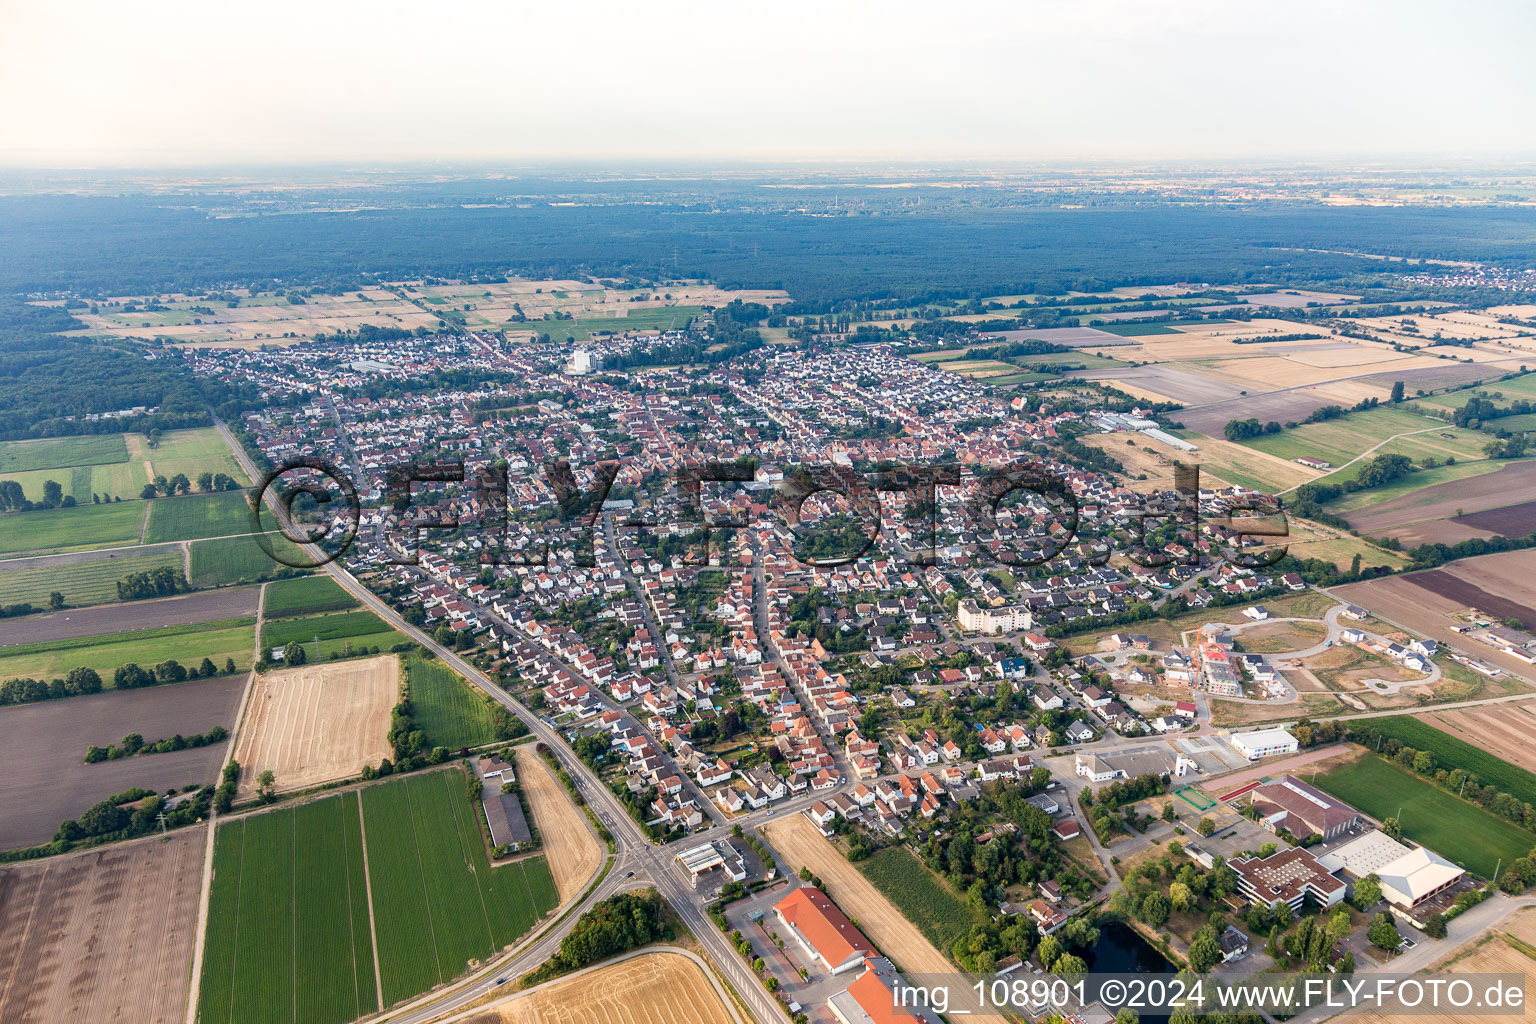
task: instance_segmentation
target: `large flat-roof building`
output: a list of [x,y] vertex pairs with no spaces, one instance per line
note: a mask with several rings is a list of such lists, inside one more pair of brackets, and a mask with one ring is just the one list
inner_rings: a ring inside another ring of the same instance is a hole
[[875,956],[875,948],[824,893],[813,887],[805,886],[796,889],[774,906],[774,911],[808,955],[819,961],[834,975],[859,967],[866,956]]
[[1347,887],[1344,882],[1336,878],[1307,850],[1297,847],[1280,851],[1267,858],[1236,858],[1228,863],[1237,872],[1239,893],[1251,903],[1272,908],[1282,903],[1289,905],[1293,912],[1299,912],[1309,898],[1322,908],[1331,907],[1343,900]]
[[1286,830],[1299,841],[1315,834],[1327,840],[1336,838],[1361,822],[1359,811],[1288,774],[1275,781],[1258,786],[1252,791],[1250,801],[1259,813],[1261,822],[1273,831]]
[[1464,870],[1427,848],[1411,848],[1374,829],[1319,858],[1325,868],[1356,879],[1375,874],[1380,881],[1383,896],[1396,910],[1409,911],[1454,885],[1466,874]]
[[1258,760],[1264,757],[1282,754],[1295,754],[1299,749],[1299,744],[1295,737],[1282,728],[1272,728],[1242,733],[1234,733],[1229,738],[1230,745],[1250,761]]
[[699,886],[700,879],[718,869],[724,878],[738,882],[744,881],[747,876],[743,855],[728,842],[719,840],[684,850],[675,858],[690,875],[691,885],[695,888]]

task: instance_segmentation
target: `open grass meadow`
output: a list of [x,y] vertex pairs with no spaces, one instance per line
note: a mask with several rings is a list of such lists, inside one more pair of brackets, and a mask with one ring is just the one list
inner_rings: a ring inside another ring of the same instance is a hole
[[1517,827],[1375,755],[1367,755],[1316,777],[1314,784],[1378,820],[1399,815],[1404,836],[1435,851],[1484,878],[1492,878],[1501,858],[1505,865],[1528,854],[1536,844],[1536,835]]
[[471,959],[479,960],[515,941],[558,903],[553,879],[542,855],[494,868],[488,862],[478,820],[479,806],[466,798],[465,775],[458,768],[407,777],[364,789],[362,795],[385,1006],[394,1004],[462,974]]
[[144,456],[152,468],[154,476],[164,476],[168,479],[181,472],[195,481],[201,472],[224,473],[238,481],[247,482],[247,477],[217,429],[209,427],[164,432],[157,447],[144,451]]
[[329,576],[317,575],[277,581],[268,584],[265,595],[264,614],[269,619],[281,618],[356,608],[358,602]]
[[1318,423],[1304,424],[1292,429],[1242,442],[1246,446],[1289,460],[1304,456],[1310,456],[1326,460],[1338,467],[1396,435],[1413,434],[1394,443],[1394,447],[1382,448],[1383,452],[1405,454],[1417,461],[1427,456],[1442,461],[1452,456],[1461,461],[1484,458],[1483,446],[1491,440],[1490,436],[1469,429],[1452,427],[1442,421],[1399,408],[1381,407]]
[[444,746],[454,750],[491,742],[495,739],[490,708],[485,697],[443,662],[413,651],[405,659],[407,689],[417,726],[427,735],[429,746]]
[[123,435],[111,434],[6,442],[0,443],[0,478],[22,472],[128,462],[129,456]]
[[198,1015],[202,1024],[340,1024],[378,1011],[358,793],[351,792],[276,811],[244,816],[221,827],[216,840],[205,955],[199,993]]
[[226,658],[232,658],[240,672],[250,669],[255,619],[250,617],[73,638],[0,648],[0,679],[21,678],[51,679],[65,677],[73,667],[90,667],[100,674],[106,687],[111,689],[113,672],[122,665],[132,663],[148,669],[165,660],[175,660],[188,667],[195,667],[207,656],[222,669]]
[[49,594],[55,591],[64,594],[67,605],[77,607],[118,601],[116,583],[126,574],[164,567],[182,570],[185,560],[178,547],[156,549],[145,553],[121,552],[118,557],[68,564],[44,564],[18,568],[6,568],[6,563],[0,560],[0,602],[7,604],[26,602],[40,608],[46,606]]
[[134,501],[0,514],[0,556],[90,549],[115,546],[137,545],[140,540],[147,509],[145,503]]
[[987,917],[983,912],[971,906],[942,879],[932,872],[904,847],[887,847],[856,863],[858,868],[937,949],[947,954],[956,939],[969,932],[973,925],[986,923]]
[[150,502],[146,542],[151,543],[251,534],[250,508],[244,491],[222,492],[158,498]]
[[[274,560],[253,536],[197,540],[190,545],[190,581],[193,586],[202,587],[268,580],[289,567]],[[279,533],[268,533],[267,537],[274,552],[302,565],[310,560],[309,556]]]
[[1437,766],[1450,770],[1460,769],[1473,775],[1484,785],[1492,785],[1525,803],[1536,804],[1536,775],[1419,719],[1405,715],[1373,719],[1365,724],[1418,750],[1428,750],[1434,755]]

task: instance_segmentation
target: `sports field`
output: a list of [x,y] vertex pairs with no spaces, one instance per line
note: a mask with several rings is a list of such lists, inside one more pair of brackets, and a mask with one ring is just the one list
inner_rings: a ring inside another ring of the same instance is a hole
[[408,693],[417,725],[427,736],[429,746],[444,746],[454,750],[491,742],[495,739],[489,706],[484,696],[441,661],[413,652],[406,657],[405,666]]
[[1399,815],[1404,835],[1486,878],[1492,878],[1501,858],[1506,865],[1519,857],[1527,856],[1536,844],[1536,835],[1493,815],[1374,755],[1368,754],[1332,769],[1327,774],[1317,776],[1314,784],[1378,820]]
[[148,543],[250,534],[251,519],[245,491],[227,491],[223,492],[159,498],[151,501],[146,539]]
[[19,678],[51,679],[64,677],[71,669],[84,666],[99,672],[106,687],[111,689],[114,670],[130,662],[149,670],[162,661],[175,660],[189,668],[196,668],[205,656],[222,669],[227,658],[233,658],[239,671],[250,669],[254,618],[240,618],[16,645],[0,649],[0,679]]
[[265,596],[264,614],[269,619],[350,609],[357,605],[357,601],[328,575],[315,575],[306,577],[276,581],[267,585]]

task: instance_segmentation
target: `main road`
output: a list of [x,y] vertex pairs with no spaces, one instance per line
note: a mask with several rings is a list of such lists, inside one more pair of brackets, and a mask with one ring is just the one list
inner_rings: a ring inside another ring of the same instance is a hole
[[[597,901],[616,892],[641,887],[641,875],[650,881],[694,934],[715,965],[761,1024],[786,1021],[788,1016],[705,912],[700,895],[684,884],[670,854],[650,840],[598,776],[570,750],[557,730],[516,700],[471,663],[406,620],[352,575],[338,560],[325,563],[323,570],[362,604],[398,631],[451,667],[525,723],[535,737],[543,742],[577,783],[586,800],[613,836],[619,855],[609,875],[570,912],[536,935],[535,940],[473,975],[470,981],[450,992],[408,1005],[404,1016],[384,1015],[397,1024],[420,1024],[480,998],[497,986],[496,978],[510,978],[547,960],[581,915]],[[213,422],[253,481],[263,476],[222,420],[213,415]],[[267,506],[289,538],[302,536],[273,494]],[[316,544],[300,545],[315,559],[329,557]],[[702,841],[726,830],[719,826],[699,835]],[[788,814],[797,808],[785,806],[779,809]]]

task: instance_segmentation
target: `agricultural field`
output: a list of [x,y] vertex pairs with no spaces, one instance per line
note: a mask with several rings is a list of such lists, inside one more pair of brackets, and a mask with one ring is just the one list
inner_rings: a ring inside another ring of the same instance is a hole
[[166,431],[153,449],[143,434],[120,434],[36,441],[0,443],[0,478],[20,483],[27,498],[40,501],[46,480],[59,482],[65,495],[72,496],[79,506],[92,505],[95,497],[138,501],[143,487],[158,475],[169,479],[182,472],[195,482],[201,472],[224,473],[239,481],[247,480],[221,436],[213,427]]
[[242,720],[235,757],[243,768],[239,796],[247,799],[255,793],[257,776],[268,769],[275,774],[277,792],[291,792],[357,776],[365,765],[377,765],[392,754],[388,740],[390,713],[400,694],[400,666],[395,654],[375,658],[271,670],[258,675]]
[[1363,534],[1396,536],[1406,547],[1425,542],[1454,543],[1469,537],[1485,537],[1497,533],[1522,537],[1536,527],[1536,516],[1523,519],[1521,506],[1536,504],[1536,460],[1525,459],[1499,463],[1490,462],[1462,464],[1446,468],[1461,469],[1467,465],[1486,465],[1490,471],[1476,476],[1436,481],[1429,476],[1441,470],[1414,474],[1406,479],[1416,482],[1423,478],[1422,489],[1399,494],[1378,503],[1366,503],[1346,515],[1352,526]]
[[0,560],[0,603],[28,602],[39,608],[46,606],[50,594],[55,591],[64,594],[67,605],[74,607],[118,601],[116,584],[124,575],[164,567],[184,570],[185,556],[179,547],[160,547],[152,550],[111,552],[109,556],[89,559]]
[[485,697],[451,668],[438,660],[413,651],[405,656],[406,685],[417,726],[426,734],[429,746],[444,746],[454,750],[489,743],[496,739],[490,706]]
[[328,575],[314,575],[269,583],[266,588],[264,602],[264,616],[271,619],[350,609],[356,607],[358,602]]
[[202,825],[170,834],[30,863],[0,867],[0,1021],[27,1022],[132,1020],[137,1024],[182,1024],[186,1015],[187,983],[193,952],[205,838]]
[[[1536,966],[1536,909],[1524,908],[1516,911],[1495,928],[1487,931],[1470,944],[1459,949],[1448,959],[1429,965],[1428,969],[1437,974],[1444,972],[1452,975],[1529,974]],[[1485,1010],[1461,1013],[1441,1012],[1435,1018],[1444,1024],[1525,1024],[1529,1019],[1529,1008],[1522,1007],[1516,1012],[1491,1013]],[[1423,1010],[1394,1013],[1395,1006],[1388,1009],[1345,1013],[1336,1019],[1354,1024],[1420,1024],[1424,1019]]]
[[1531,737],[1536,735],[1536,708],[1524,701],[1483,708],[1466,708],[1438,712],[1427,716],[1427,721],[1445,732],[1458,737],[1480,753],[1485,752],[1529,772],[1536,772],[1536,745],[1531,744]]
[[987,923],[985,914],[973,907],[944,880],[933,873],[905,846],[884,848],[856,864],[858,868],[924,935],[938,949],[947,950],[974,925]]
[[149,743],[178,734],[197,735],[220,725],[233,730],[245,681],[240,675],[117,692],[105,692],[0,709],[0,734],[7,738],[0,746],[0,777],[5,778],[6,799],[0,801],[0,849],[20,848],[49,842],[61,821],[78,816],[99,800],[134,787],[164,791],[215,782],[228,745],[227,741],[198,748],[89,763],[83,761],[87,746],[119,743],[126,734],[137,732]]
[[706,974],[691,960],[675,953],[655,952],[560,980],[530,993],[488,1006],[484,1012],[466,1020],[463,1024],[725,1024],[733,1018]]
[[251,534],[250,509],[245,491],[227,491],[215,493],[157,498],[150,502],[146,542],[153,543]]
[[[291,571],[287,564],[275,561],[252,535],[193,541],[190,545],[190,581],[193,586],[205,587],[266,580],[283,571]],[[304,565],[312,559],[281,534],[273,532],[266,535],[274,553],[280,554],[289,561]]]
[[[1469,772],[1485,785],[1493,785],[1524,803],[1536,803],[1536,775],[1505,760],[1499,751],[1515,746],[1512,752],[1522,754],[1530,747],[1531,727],[1536,727],[1536,718],[1520,704],[1492,710],[1491,722],[1480,723],[1479,738],[1486,746],[1477,746],[1456,737],[1417,717],[1397,716],[1370,720],[1369,725],[1408,746],[1433,753],[1438,767]],[[1488,727],[1509,721],[1513,732],[1500,735]],[[1441,715],[1459,715],[1466,711],[1487,714],[1483,710],[1477,708],[1446,712]],[[1526,731],[1520,736],[1522,718],[1526,724]],[[1512,744],[1515,739],[1524,739],[1522,743]]]
[[480,808],[465,797],[465,776],[458,768],[408,777],[362,790],[368,862],[373,887],[379,961],[386,1007],[454,978],[475,963],[512,943],[558,903],[556,888],[544,857],[525,858],[493,869],[489,864],[477,816]]
[[576,807],[562,785],[529,743],[516,746],[514,753],[517,779],[528,802],[537,835],[554,879],[562,906],[581,894],[604,860],[605,848],[593,833],[582,811]]
[[1484,878],[1492,878],[1501,857],[1506,864],[1529,853],[1536,844],[1536,835],[1497,817],[1376,756],[1362,752],[1360,757],[1317,776],[1312,783],[1378,820],[1401,815],[1400,821],[1405,837],[1426,846]]
[[88,466],[127,462],[129,457],[123,435],[94,435],[35,440],[0,442],[0,477],[10,477],[14,474],[28,471]]
[[204,960],[199,989],[198,1017],[201,1022],[323,1024],[341,1024],[380,1009],[368,900],[358,793],[351,792],[302,805],[240,817],[221,826],[216,839]]
[[69,551],[140,544],[147,510],[145,502],[125,502],[0,514],[0,557],[18,554]]
[[1329,461],[1335,470],[1395,435],[1412,434],[1412,438],[1403,438],[1392,448],[1381,451],[1403,454],[1417,461],[1427,456],[1442,461],[1451,456],[1459,461],[1483,459],[1483,446],[1493,439],[1481,432],[1451,426],[1441,421],[1398,408],[1381,407],[1318,423],[1304,424],[1292,429],[1242,442],[1245,446],[1285,459],[1309,456]]
[[262,649],[269,652],[293,642],[303,644],[309,661],[313,662],[329,658],[333,652],[344,654],[349,651],[363,653],[374,646],[385,650],[404,639],[399,633],[391,629],[371,611],[355,610],[266,621],[263,627],[261,641]]
[[111,688],[113,671],[131,662],[147,669],[165,660],[175,660],[188,667],[196,667],[206,656],[222,668],[226,658],[233,658],[239,671],[249,670],[254,639],[254,618],[244,617],[205,623],[188,624],[15,645],[0,649],[0,679],[19,678],[51,679],[64,677],[71,669],[84,666],[99,672],[106,687]]
[[215,622],[254,616],[257,612],[259,593],[255,588],[228,588],[216,591],[186,593],[170,597],[81,607],[67,607],[62,611],[0,619],[0,649],[15,644],[33,644],[130,631]]

